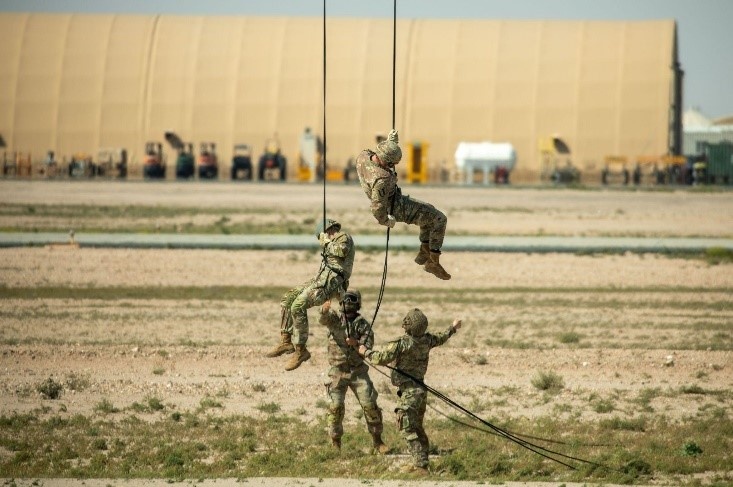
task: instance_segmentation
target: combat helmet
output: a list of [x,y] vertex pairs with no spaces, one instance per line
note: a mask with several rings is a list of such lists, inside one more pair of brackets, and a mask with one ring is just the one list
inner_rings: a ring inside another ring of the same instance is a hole
[[321,233],[325,232],[334,226],[336,231],[339,231],[341,228],[341,224],[335,220],[331,219],[325,219],[325,228],[323,220],[319,220],[316,226],[315,234],[316,238],[319,238]]
[[416,308],[408,312],[403,319],[403,323],[402,325],[408,335],[415,337],[420,337],[426,332],[428,324],[428,320],[424,313]]
[[361,308],[362,300],[360,291],[356,290],[348,290],[344,295],[341,302],[342,302],[345,312],[357,312]]
[[386,140],[378,143],[375,151],[381,161],[389,166],[393,166],[399,163],[402,157],[402,152],[399,146],[399,141],[398,132],[393,129],[390,132]]

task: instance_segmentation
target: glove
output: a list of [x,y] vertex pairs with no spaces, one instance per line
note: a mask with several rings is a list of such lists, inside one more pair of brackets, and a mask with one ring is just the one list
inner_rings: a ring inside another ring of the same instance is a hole
[[327,244],[331,242],[331,240],[328,234],[324,232],[321,232],[319,236],[319,242],[322,247],[326,246]]
[[396,221],[395,217],[392,215],[388,215],[387,217],[387,221],[383,224],[386,226],[390,228],[394,228]]

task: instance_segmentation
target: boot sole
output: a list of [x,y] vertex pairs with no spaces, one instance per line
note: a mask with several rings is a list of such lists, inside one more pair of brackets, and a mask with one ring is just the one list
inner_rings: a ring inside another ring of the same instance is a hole
[[306,357],[301,360],[299,360],[297,364],[293,367],[286,367],[285,370],[287,371],[291,371],[296,369],[305,362],[311,358],[311,356],[309,353]]
[[425,266],[424,269],[427,272],[443,280],[450,280],[452,276],[446,273],[445,275],[446,277],[443,275],[440,275],[436,269],[434,270],[427,267],[429,266]]
[[289,350],[286,350],[278,353],[272,354],[274,353],[268,353],[264,355],[268,358],[273,358],[284,355],[293,353],[296,351],[293,349]]

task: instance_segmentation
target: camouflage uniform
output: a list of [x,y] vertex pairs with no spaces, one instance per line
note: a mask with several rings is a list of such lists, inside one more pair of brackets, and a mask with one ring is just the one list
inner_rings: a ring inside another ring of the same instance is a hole
[[308,339],[309,327],[307,313],[307,309],[324,303],[330,299],[338,296],[348,289],[348,281],[352,272],[355,253],[355,248],[351,235],[339,231],[327,241],[322,239],[321,244],[323,260],[321,267],[317,275],[302,285],[292,289],[283,296],[281,303],[282,316],[281,325],[281,332],[293,335],[293,340],[296,345],[305,345]]
[[371,157],[375,152],[365,148],[358,156],[356,161],[357,171],[361,186],[371,202],[371,211],[378,222],[383,225],[387,225],[387,215],[392,215],[397,222],[403,222],[409,224],[417,224],[420,228],[420,242],[429,244],[429,248],[433,250],[441,250],[445,234],[447,221],[446,216],[432,205],[402,194],[397,184],[397,172],[393,169],[387,169],[372,161]]
[[331,309],[321,314],[319,322],[329,329],[328,353],[330,368],[328,375],[330,380],[326,384],[330,402],[327,418],[330,438],[338,446],[343,433],[343,420],[345,412],[345,397],[348,388],[354,392],[363,410],[368,429],[374,441],[375,448],[382,446],[381,434],[383,430],[382,413],[377,404],[378,394],[368,374],[368,366],[353,348],[346,343],[347,338],[352,338],[368,348],[373,346],[374,336],[368,321],[358,313],[344,313],[340,315]]
[[[405,321],[420,315],[424,321],[423,333],[410,332],[405,322],[402,323],[408,333],[391,342],[383,350],[368,350],[365,355],[373,364],[380,365],[396,362],[394,367],[422,381],[427,370],[430,350],[434,347],[442,345],[456,332],[452,325],[443,332],[435,334],[424,332],[427,325],[427,318],[416,308],[405,317]],[[429,441],[423,427],[423,420],[425,413],[427,401],[427,391],[407,376],[393,370],[391,376],[392,384],[398,387],[399,403],[395,410],[400,431],[402,436],[406,441],[416,467],[427,468],[428,462]]]

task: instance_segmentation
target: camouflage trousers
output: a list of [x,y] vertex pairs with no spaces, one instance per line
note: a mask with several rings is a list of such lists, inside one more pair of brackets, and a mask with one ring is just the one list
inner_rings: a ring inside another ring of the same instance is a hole
[[321,305],[330,299],[337,296],[347,288],[348,283],[339,276],[332,274],[324,279],[313,279],[285,293],[281,301],[282,318],[281,323],[281,331],[292,335],[293,343],[297,345],[306,345],[308,338],[309,328],[307,310],[312,307]]
[[402,436],[406,441],[415,466],[420,467],[428,467],[428,462],[429,440],[423,428],[423,423],[427,402],[427,391],[424,389],[413,384],[402,384],[398,392],[400,399],[396,408],[398,428]]
[[393,211],[393,215],[398,222],[403,222],[409,224],[417,224],[420,228],[419,238],[422,243],[429,243],[430,249],[439,250],[442,246],[446,230],[447,220],[446,215],[432,205],[410,197],[407,195],[401,195],[396,198]]
[[330,401],[327,417],[327,422],[329,430],[329,434],[332,439],[340,439],[343,434],[343,422],[345,411],[345,399],[348,388],[353,391],[362,408],[369,432],[373,435],[381,434],[383,430],[382,413],[377,404],[378,394],[368,374],[368,365],[363,363],[353,370],[348,364],[331,367],[328,374],[330,381],[326,383],[327,391]]

